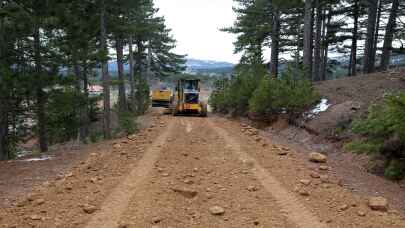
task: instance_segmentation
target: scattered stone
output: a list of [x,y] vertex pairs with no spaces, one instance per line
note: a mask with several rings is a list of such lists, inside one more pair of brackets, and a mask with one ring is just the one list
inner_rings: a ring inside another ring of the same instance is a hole
[[388,210],[388,214],[393,215],[399,215],[400,214],[399,211],[395,210],[391,209],[393,210]]
[[277,150],[277,154],[281,156],[283,156],[288,155],[288,151],[284,150],[279,150],[281,149]]
[[319,168],[319,170],[324,171],[328,171],[329,169],[329,167],[324,165],[321,165]]
[[254,186],[248,186],[247,189],[249,192],[255,192],[259,190],[258,187]]
[[180,194],[185,197],[188,198],[193,198],[197,196],[198,192],[194,190],[183,188],[172,188],[173,191]]
[[259,142],[263,139],[260,137],[255,137],[255,141],[258,142]]
[[329,183],[329,176],[327,175],[320,175],[320,179],[322,183]]
[[339,207],[339,211],[344,211],[348,209],[350,207],[346,204],[343,204],[343,205]]
[[136,135],[130,135],[126,137],[130,140],[135,140],[136,139]]
[[170,175],[167,173],[162,173],[163,178],[164,177],[168,177]]
[[319,173],[315,172],[311,172],[310,175],[312,178],[316,178],[316,179],[320,178],[320,177]]
[[152,219],[152,223],[155,224],[157,224],[161,222],[163,219],[164,218],[159,217],[155,217]]
[[22,207],[26,206],[28,202],[25,200],[21,201],[20,201],[15,205],[18,207]]
[[72,172],[69,173],[65,175],[66,178],[73,177],[74,176]]
[[386,198],[382,197],[371,197],[368,202],[369,207],[373,210],[380,211],[387,211],[388,209],[388,202]]
[[310,185],[311,184],[311,180],[306,179],[302,179],[301,181],[300,179],[300,183],[306,186]]
[[185,182],[184,183],[188,184],[192,184],[195,182],[193,180],[187,179],[183,181]]
[[73,186],[69,184],[65,186],[65,189],[69,191],[71,191],[73,188]]
[[85,213],[89,214],[93,214],[97,209],[95,206],[91,205],[84,205],[83,210]]
[[37,220],[35,221],[39,220],[43,220],[41,219],[43,218],[37,215],[34,215],[30,216],[31,221],[32,220]]
[[303,189],[300,189],[299,192],[300,195],[303,196],[309,196],[310,194],[307,190]]
[[120,228],[129,228],[129,225],[127,224],[121,224],[117,227]]
[[257,226],[261,223],[259,221],[255,221],[252,223],[256,226]]
[[122,147],[121,144],[117,143],[116,142],[113,146],[114,149],[120,149]]
[[222,215],[226,212],[225,211],[222,207],[216,206],[212,206],[214,207],[210,207],[209,210],[212,215]]
[[39,206],[40,205],[44,204],[45,202],[45,200],[43,199],[38,199],[34,201],[35,205]]
[[320,163],[326,163],[327,161],[327,157],[324,155],[320,153],[314,152],[309,154],[309,159],[311,162]]
[[359,211],[358,210],[357,215],[361,217],[365,217],[366,215],[367,214],[363,211]]
[[243,160],[243,164],[250,168],[253,168],[255,164],[254,160],[250,159],[246,159],[248,160]]

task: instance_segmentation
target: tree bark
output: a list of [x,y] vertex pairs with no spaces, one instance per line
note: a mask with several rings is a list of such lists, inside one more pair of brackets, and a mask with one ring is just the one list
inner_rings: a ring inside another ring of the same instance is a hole
[[308,75],[309,78],[311,78],[312,66],[312,14],[312,0],[305,0],[305,5],[304,26],[304,42],[303,59],[304,67],[306,67],[306,71]]
[[[8,159],[9,151],[7,140],[8,132],[8,123],[6,99],[6,91],[4,79],[0,74],[0,160],[4,160]],[[3,35],[4,36],[5,35],[3,30],[4,20],[5,19],[1,19],[0,22],[0,64],[3,65],[2,59],[3,61],[5,54],[4,46],[5,44]]]
[[323,42],[322,49],[323,47],[322,54],[322,61],[321,76],[321,80],[326,80],[327,69],[328,65],[328,58],[329,38],[328,31],[327,31],[330,25],[332,15],[332,11],[333,10],[329,9],[327,19],[326,16],[326,12],[325,10],[324,17],[325,15],[324,19],[323,38]]
[[377,8],[378,0],[368,0],[368,18],[366,38],[364,56],[363,67],[363,71],[365,74],[374,72],[374,66],[375,60],[373,59],[373,55],[375,36],[375,32],[377,16]]
[[315,81],[320,81],[321,58],[321,50],[322,20],[322,9],[320,4],[320,0],[315,0],[316,13],[315,24],[316,29],[315,36],[314,57],[314,63],[312,67],[313,71],[313,76],[312,80]]
[[382,0],[378,0],[377,18],[374,38],[373,45],[373,50],[372,54],[373,64],[374,67],[372,68],[375,68],[375,62],[377,50],[378,46],[377,48],[379,38],[380,20],[381,19],[382,3],[383,2]]
[[103,122],[104,132],[104,136],[107,140],[111,138],[111,121],[110,92],[110,78],[108,70],[108,60],[107,36],[106,32],[105,13],[105,4],[104,0],[101,1],[100,24],[100,39],[101,49],[107,56],[103,57],[106,58],[102,61],[101,65],[102,69],[102,74],[104,102],[104,113]]
[[81,120],[80,122],[82,123],[80,128],[80,132],[81,140],[84,142],[88,136],[89,130],[88,131],[89,125],[89,104],[88,100],[89,96],[88,87],[88,81],[87,68],[86,63],[83,63],[82,70],[83,90],[84,92],[85,102],[83,105],[83,107],[81,115]]
[[118,73],[119,83],[118,87],[119,91],[119,101],[118,106],[119,104],[119,110],[123,112],[127,111],[128,105],[127,107],[126,96],[125,82],[124,67],[124,63],[123,46],[123,42],[122,38],[118,37],[116,40],[116,47],[117,63]]
[[34,52],[35,72],[37,77],[36,90],[36,109],[39,141],[39,144],[41,152],[48,152],[48,142],[47,121],[45,109],[46,103],[46,95],[43,89],[43,83],[44,79],[43,78],[42,65],[40,31],[39,24],[40,23],[36,22],[34,34]]
[[279,54],[279,49],[280,29],[280,14],[279,10],[275,7],[273,10],[273,23],[271,37],[271,52],[270,71],[271,75],[276,78],[278,77]]
[[[81,71],[77,56],[79,55],[75,49],[74,51],[74,47],[70,47],[73,49],[73,57],[72,55],[73,63],[73,70],[76,77],[76,93],[79,95],[83,94],[82,93],[82,85],[84,84],[82,80],[82,71]],[[78,110],[77,117],[80,123],[79,126],[78,133],[78,137],[76,138],[82,142],[84,142],[86,138],[85,133],[85,129],[84,131],[85,125],[84,120],[86,113],[84,104],[80,103]]]
[[354,2],[353,11],[353,21],[352,40],[351,49],[349,66],[349,70],[348,75],[351,76],[355,76],[357,73],[357,46],[358,36],[359,16],[359,0],[355,0]]
[[[9,150],[7,141],[8,135],[8,120],[6,107],[5,100],[2,96],[1,94],[0,101],[0,160],[5,160],[9,158]],[[0,81],[1,83],[1,78]]]
[[135,98],[135,86],[134,69],[134,63],[133,46],[133,38],[134,37],[130,36],[129,41],[129,67],[130,67],[129,71],[130,89],[131,102],[133,103]]
[[396,27],[396,20],[398,15],[399,5],[399,0],[393,0],[389,18],[386,29],[386,32],[384,37],[384,41],[382,53],[381,62],[380,66],[381,70],[387,70],[390,64],[390,61],[392,49],[392,45],[394,34]]

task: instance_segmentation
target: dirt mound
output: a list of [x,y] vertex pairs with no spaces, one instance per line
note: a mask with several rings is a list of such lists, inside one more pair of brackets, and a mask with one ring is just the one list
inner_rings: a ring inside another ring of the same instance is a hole
[[330,105],[329,109],[321,113],[305,123],[304,127],[317,134],[324,134],[329,136],[333,136],[338,133],[340,129],[347,127],[350,122],[355,118],[367,112],[370,105],[381,102],[385,95],[396,91],[405,90],[405,70],[404,70],[397,74],[383,73],[379,73],[367,75],[361,75],[354,77],[345,78],[317,83],[315,86],[323,98],[327,99]]

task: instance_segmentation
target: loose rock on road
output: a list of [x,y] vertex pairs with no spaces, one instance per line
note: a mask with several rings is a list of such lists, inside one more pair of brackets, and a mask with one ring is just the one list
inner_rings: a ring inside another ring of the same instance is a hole
[[[340,180],[329,171],[334,168],[327,165],[327,156],[320,154],[302,155],[285,147],[273,144],[255,129],[220,117],[200,118],[162,116],[156,118],[156,125],[134,136],[112,142],[108,148],[101,148],[75,167],[69,174],[36,189],[27,199],[23,199],[14,207],[5,209],[0,212],[0,223],[5,227],[113,227],[173,227],[280,227],[306,227],[310,228],[325,227],[405,227],[400,214],[389,210],[388,202],[381,198],[373,198],[369,200],[367,196],[359,196],[345,189]],[[309,164],[320,166],[315,170]]]

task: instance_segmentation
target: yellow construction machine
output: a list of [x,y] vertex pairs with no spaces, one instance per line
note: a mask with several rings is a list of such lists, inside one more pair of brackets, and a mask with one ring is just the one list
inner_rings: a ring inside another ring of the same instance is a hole
[[172,102],[171,109],[173,115],[198,115],[203,117],[207,117],[207,104],[201,100],[201,96],[200,94],[201,88],[201,84],[200,80],[196,79],[179,79],[175,88],[174,98]]
[[172,100],[172,91],[166,86],[160,86],[152,91],[152,107],[164,107],[169,108]]

